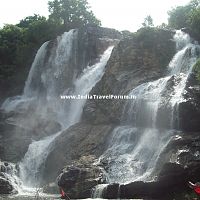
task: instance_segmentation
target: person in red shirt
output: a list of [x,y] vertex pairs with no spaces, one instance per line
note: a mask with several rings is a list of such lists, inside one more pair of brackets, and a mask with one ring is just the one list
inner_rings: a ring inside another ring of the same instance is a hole
[[189,182],[189,187],[193,189],[197,195],[200,195],[200,183],[199,182],[195,183]]
[[59,198],[63,199],[70,200],[70,198],[68,196],[60,186],[60,191],[61,197]]

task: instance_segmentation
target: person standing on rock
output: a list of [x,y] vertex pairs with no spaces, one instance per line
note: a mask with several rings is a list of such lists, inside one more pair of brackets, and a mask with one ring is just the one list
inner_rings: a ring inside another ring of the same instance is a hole
[[61,197],[59,198],[63,199],[70,200],[70,198],[68,196],[60,186],[60,191]]

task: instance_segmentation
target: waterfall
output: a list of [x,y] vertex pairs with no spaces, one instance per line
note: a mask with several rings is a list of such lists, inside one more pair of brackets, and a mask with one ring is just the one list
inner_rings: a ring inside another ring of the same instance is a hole
[[[30,145],[28,150],[24,157],[24,158],[20,164],[21,177],[25,185],[32,186],[36,186],[40,183],[40,179],[42,168],[42,166],[53,147],[53,142],[62,132],[62,131],[66,129],[70,126],[78,122],[80,118],[82,113],[83,107],[86,101],[85,99],[83,100],[76,99],[64,103],[69,104],[69,110],[64,110],[67,114],[65,119],[66,123],[63,130],[55,134],[39,141],[36,141],[31,144]],[[111,54],[113,47],[109,47],[104,53],[101,57],[99,63],[92,66],[86,68],[80,76],[74,82],[75,87],[73,94],[87,95],[90,91],[101,78],[103,75],[105,66]]]
[[[83,96],[88,95],[91,90],[96,84],[96,83],[100,81],[104,73],[105,66],[111,54],[113,47],[114,46],[112,46],[108,48],[101,57],[99,63],[92,65],[94,66],[89,66],[83,70],[83,72],[80,77],[77,78],[74,83],[74,90],[73,94],[76,95],[81,95]],[[86,101],[86,99],[76,100],[76,99],[71,101],[70,106],[68,112],[71,114],[68,114],[67,119],[69,120],[67,120],[70,125],[74,124],[74,123],[79,121],[81,116],[82,112],[80,112],[83,108]]]
[[[23,112],[28,113],[32,112],[32,122],[39,117],[50,120],[59,122],[63,126],[65,126],[66,122],[64,118],[66,117],[66,113],[64,108],[65,104],[59,97],[66,89],[71,87],[71,84],[75,78],[76,74],[76,67],[74,66],[76,63],[76,52],[77,30],[72,30],[56,38],[56,41],[52,41],[46,42],[41,46],[36,55],[32,65],[27,79],[25,85],[23,94],[20,96],[9,98],[2,104],[1,108],[7,112],[15,111],[16,112]],[[31,120],[28,118],[24,123],[22,119],[21,126],[25,126],[25,124],[29,124]]]
[[88,95],[91,90],[102,77],[104,73],[106,64],[112,52],[113,46],[109,47],[99,58],[99,62],[91,66],[85,67],[81,74],[77,72],[77,68],[78,68],[76,59],[77,43],[77,30],[72,30],[58,37],[55,41],[46,42],[41,46],[36,55],[32,65],[25,85],[23,95],[8,99],[3,103],[2,108],[7,112],[13,111],[26,113],[20,119],[16,119],[15,123],[23,127],[28,124],[32,124],[38,118],[47,119],[51,121],[55,121],[61,125],[61,130],[49,136],[44,137],[39,140],[33,140],[28,149],[24,157],[19,164],[20,174],[20,178],[23,183],[23,187],[27,192],[27,187],[40,187],[41,176],[46,158],[53,149],[55,139],[65,130],[75,123],[79,122],[86,99],[74,99],[68,100],[61,99],[61,95]]
[[155,128],[156,126],[157,114],[159,106],[162,100],[162,93],[165,87],[167,82],[169,79],[169,77],[165,77],[160,79],[153,82],[145,83],[141,85],[140,85],[131,91],[129,95],[135,96],[135,99],[132,101],[128,101],[125,106],[122,117],[122,121],[126,122],[126,123],[130,124],[130,123],[136,127],[144,126],[147,127]]
[[[108,148],[99,159],[99,162],[106,163],[105,175],[108,183],[119,183],[123,184],[135,181],[149,181],[154,179],[155,174],[154,170],[159,160],[160,155],[169,143],[173,135],[174,128],[178,128],[178,123],[176,119],[178,118],[178,106],[180,102],[185,101],[183,95],[187,79],[191,71],[194,64],[196,63],[198,56],[199,45],[192,42],[188,34],[184,33],[181,31],[177,31],[174,37],[176,44],[177,51],[168,66],[168,72],[166,76],[155,81],[144,83],[133,89],[129,94],[135,96],[135,99],[129,100],[125,103],[121,119],[121,125],[115,128],[112,132]],[[173,81],[173,86],[169,88],[169,84]]]
[[40,95],[46,95],[47,98],[56,96],[60,94],[65,89],[66,85],[62,88],[65,76],[65,73],[69,70],[72,57],[74,52],[73,51],[75,44],[74,44],[77,39],[77,30],[72,30],[68,32],[66,32],[61,36],[57,37],[56,42],[53,46],[50,52],[47,51],[50,50],[46,47],[50,45],[50,42],[47,42],[42,45],[38,51],[33,63],[26,82],[24,90],[24,96],[29,97],[36,97]]
[[110,146],[106,151],[100,158],[100,162],[107,163],[108,171],[107,169],[105,175],[109,183],[116,183],[116,182],[121,184],[128,183],[132,181],[149,180],[150,176],[154,169],[157,161],[161,153],[169,142],[173,132],[165,130],[166,131],[161,132],[157,129],[150,128],[142,129],[130,126],[120,126],[115,128],[112,134]]

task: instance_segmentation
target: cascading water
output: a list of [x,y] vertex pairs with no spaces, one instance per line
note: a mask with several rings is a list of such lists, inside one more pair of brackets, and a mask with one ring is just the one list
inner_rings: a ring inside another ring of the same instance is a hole
[[141,129],[130,126],[120,126],[115,128],[112,134],[111,142],[113,143],[110,146],[100,159],[100,161],[107,163],[108,169],[105,174],[108,182],[111,183],[118,183],[122,184],[127,183],[132,181],[143,180],[147,180],[153,171],[160,154],[168,143],[173,132],[167,131],[160,132],[159,130],[152,128]]
[[[121,120],[123,125],[115,128],[110,139],[110,145],[108,148],[100,158],[98,162],[106,163],[105,175],[108,183],[120,183],[122,184],[138,180],[147,181],[154,179],[154,170],[161,154],[173,136],[173,129],[178,127],[178,122],[174,119],[178,117],[178,106],[180,102],[184,101],[183,94],[187,79],[191,71],[193,66],[196,62],[198,57],[199,45],[191,43],[190,36],[180,31],[177,31],[174,37],[176,44],[177,52],[168,66],[169,72],[165,77],[155,81],[142,84],[137,87],[130,92],[130,95],[134,95],[136,99],[127,101],[124,107]],[[173,87],[167,90],[168,84],[173,78],[174,82]]]
[[[62,130],[54,135],[50,136],[39,141],[36,141],[31,144],[20,165],[21,177],[24,183],[29,186],[36,186],[40,182],[39,178],[41,174],[42,168],[41,170],[42,165],[46,159],[53,147],[53,143],[54,139],[62,133]],[[87,95],[90,91],[101,78],[103,74],[105,66],[110,56],[113,47],[109,47],[102,56],[99,63],[85,69],[82,75],[75,80],[74,84],[75,86],[73,94],[76,95]],[[77,99],[66,102],[66,104],[69,103],[69,110],[65,110],[67,113],[64,131],[66,129],[70,126],[78,122],[81,116],[84,104],[85,104],[86,100]]]
[[72,30],[57,38],[56,42],[52,44],[52,41],[44,43],[38,51],[28,76],[25,86],[23,95],[15,98],[7,99],[3,104],[1,108],[8,112],[13,111],[21,111],[32,112],[29,117],[17,119],[15,123],[23,127],[23,125],[31,124],[38,116],[46,119],[55,121],[61,125],[61,131],[41,139],[38,141],[33,141],[29,146],[28,150],[19,165],[20,171],[20,177],[23,183],[24,187],[39,187],[41,174],[43,169],[43,165],[48,155],[54,147],[54,139],[70,126],[78,122],[80,119],[84,105],[86,100],[78,99],[64,100],[59,97],[62,95],[88,95],[90,91],[101,78],[102,78],[106,64],[111,54],[113,47],[109,47],[100,58],[100,61],[92,66],[87,66],[77,78],[76,59],[77,38],[77,30]]
[[[74,88],[73,95],[81,95],[83,96],[88,95],[91,90],[95,85],[102,77],[103,76],[105,67],[108,60],[111,54],[113,47],[113,45],[106,50],[100,59],[99,63],[92,65],[94,66],[89,66],[85,69],[83,71],[82,75],[75,80],[74,84]],[[86,101],[86,99],[76,100],[77,99],[70,101],[70,106],[68,110],[68,113],[67,120],[70,125],[74,124],[74,123],[79,121],[82,113],[82,110]]]
[[72,55],[76,54],[76,50],[77,30],[72,30],[58,37],[55,42],[52,41],[46,42],[41,46],[37,53],[29,73],[24,89],[23,95],[15,98],[9,98],[2,104],[1,108],[7,112],[13,111],[17,112],[21,112],[27,111],[32,112],[32,121],[29,117],[26,121],[26,119],[18,120],[18,124],[21,123],[21,126],[24,126],[35,120],[39,117],[50,120],[59,122],[62,126],[66,126],[65,116],[66,118],[66,113],[64,109],[65,104],[63,102],[59,97],[70,85],[73,81],[76,75],[76,70],[74,66],[76,62],[76,58]]

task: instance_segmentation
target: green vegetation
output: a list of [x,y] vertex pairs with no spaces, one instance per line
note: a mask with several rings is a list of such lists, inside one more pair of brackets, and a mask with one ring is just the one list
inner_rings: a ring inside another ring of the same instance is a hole
[[[17,25],[6,25],[0,29],[0,82],[10,80],[20,71],[24,73],[28,73],[29,69],[37,50],[45,41],[53,39],[58,35],[73,28],[76,28],[90,24],[100,25],[100,21],[98,20],[90,9],[87,0],[50,0],[48,4],[50,14],[48,18],[38,15],[29,16],[23,19]],[[169,11],[169,19],[168,24],[163,24],[155,29],[152,17],[149,15],[144,19],[143,28],[135,34],[140,34],[141,39],[143,44],[151,47],[152,43],[151,38],[156,38],[153,41],[159,40],[157,32],[160,28],[165,28],[179,29],[184,27],[188,28],[189,32],[196,40],[200,41],[200,0],[193,0],[185,6],[179,6]],[[129,36],[133,34],[123,31],[124,35]],[[166,57],[171,56],[166,52]],[[24,82],[23,77],[21,81]]]
[[[27,75],[30,66],[32,62],[37,50],[44,42],[52,39],[64,32],[68,31],[72,28],[77,28],[89,24],[93,24],[100,25],[100,21],[95,17],[93,13],[90,9],[88,4],[86,0],[50,0],[49,3],[49,8],[50,14],[48,20],[46,17],[38,15],[29,16],[21,20],[19,24],[13,25],[8,24],[1,28],[0,29],[0,84],[3,88],[8,87],[4,83],[12,84],[8,82],[13,82],[14,85],[23,84]],[[15,73],[20,74],[21,78],[18,75],[17,77]],[[16,77],[19,79],[15,82]],[[1,92],[2,90],[1,86],[0,88]]]
[[[169,17],[168,26],[171,28],[177,29],[186,28],[186,31],[196,40],[200,42],[200,0],[192,0],[191,2],[184,6],[179,6],[169,11]],[[200,60],[198,60],[194,67],[194,71],[200,83]]]
[[54,0],[49,2],[49,12],[51,13],[49,17],[50,20],[56,23],[61,25],[63,24],[69,29],[75,28],[79,27],[83,25],[92,24],[100,25],[100,21],[94,16],[93,12],[89,10],[90,8],[88,4],[87,0]]
[[200,0],[192,0],[191,2],[184,6],[179,6],[175,8],[168,12],[169,16],[168,24],[170,28],[179,29],[183,28],[187,28],[195,39],[200,40]]
[[[0,31],[0,66],[1,78],[7,79],[11,75],[21,68],[24,68],[31,64],[33,58],[37,50],[42,43],[55,37],[59,31],[59,27],[51,23],[44,17],[37,15],[33,15],[35,16],[30,16],[20,21],[20,23],[16,25],[5,25]],[[7,71],[9,72],[9,76],[8,75]]]

